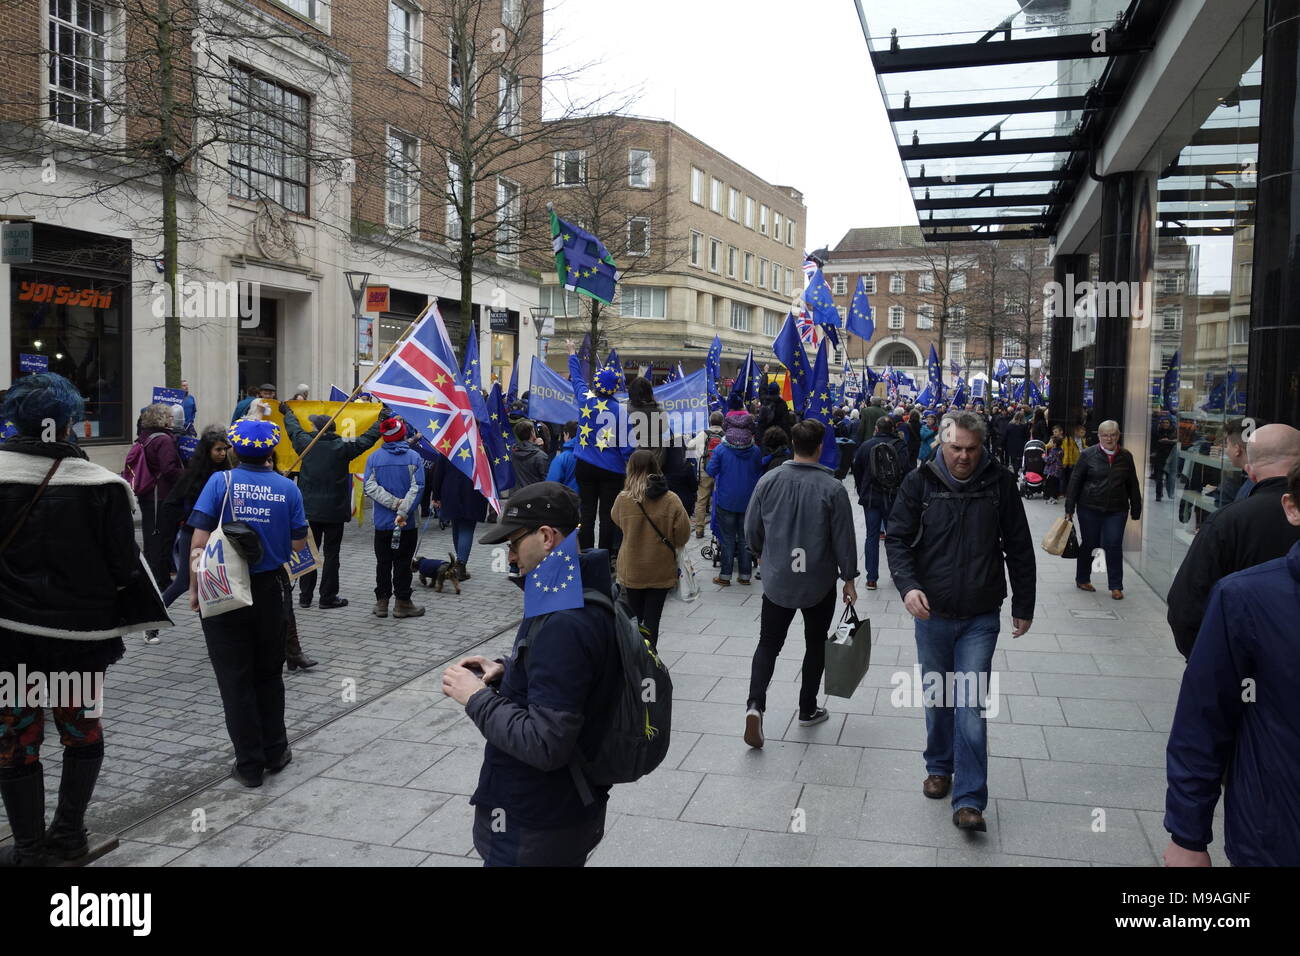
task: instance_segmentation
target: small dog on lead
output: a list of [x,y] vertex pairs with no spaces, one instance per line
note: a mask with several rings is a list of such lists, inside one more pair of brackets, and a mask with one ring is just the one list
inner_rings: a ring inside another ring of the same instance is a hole
[[434,559],[415,558],[412,563],[412,571],[416,573],[422,586],[432,588],[442,594],[444,583],[450,581],[457,595],[461,594],[460,581],[455,571],[456,560],[454,555],[449,554],[449,561]]

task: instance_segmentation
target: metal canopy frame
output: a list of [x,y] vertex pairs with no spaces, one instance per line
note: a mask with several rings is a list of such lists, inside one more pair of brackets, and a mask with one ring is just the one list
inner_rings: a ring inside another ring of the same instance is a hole
[[[973,41],[906,48],[896,29],[877,49],[868,28],[862,0],[854,0],[912,194],[925,241],[1047,238],[1052,236],[1085,175],[1096,178],[1093,157],[1145,53],[1153,49],[1159,25],[1173,5],[1172,0],[1130,0],[1126,9],[1104,32],[1104,45],[1082,23],[1075,31],[1046,36],[1016,37],[1018,13],[1005,18]],[[891,106],[885,76],[1069,60],[1105,60],[1086,91],[1033,99],[972,101],[980,98],[949,91],[956,101],[913,106],[911,89],[905,91],[902,106]],[[994,124],[972,139],[924,142],[913,123],[996,116]],[[1058,126],[1056,135],[1003,135],[1003,124],[1011,118],[1049,112],[1069,122],[1078,113],[1072,128]],[[1025,157],[1008,169],[985,162],[988,171],[956,172],[951,162],[1010,156]],[[1201,131],[1193,146],[1242,141],[1240,129]],[[996,184],[1035,183],[1038,189],[997,196]],[[925,161],[944,160],[946,175],[927,173]],[[1259,89],[1242,87],[1235,92],[1243,99],[1258,97]],[[1027,161],[1040,165],[1034,170],[1013,168]],[[1212,200],[1203,190],[1195,196],[1197,201]],[[952,217],[936,216],[935,211],[952,211]],[[1176,166],[1165,174],[1187,174]],[[941,189],[943,195],[930,196],[931,188]],[[920,162],[919,170],[907,167]]]

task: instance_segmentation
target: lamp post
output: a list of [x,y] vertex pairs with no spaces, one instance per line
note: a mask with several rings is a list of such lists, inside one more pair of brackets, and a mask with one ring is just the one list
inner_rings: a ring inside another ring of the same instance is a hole
[[370,276],[368,272],[352,271],[344,271],[353,303],[354,339],[354,391],[359,390],[360,382],[359,370],[360,362],[361,307]]
[[545,359],[542,348],[543,326],[545,322],[550,316],[550,307],[544,306],[530,307],[530,311],[534,326],[536,337],[535,346],[535,350],[539,358],[544,361]]

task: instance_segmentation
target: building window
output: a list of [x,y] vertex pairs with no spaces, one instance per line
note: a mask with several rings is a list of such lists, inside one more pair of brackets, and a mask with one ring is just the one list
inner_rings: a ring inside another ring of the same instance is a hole
[[704,174],[702,170],[692,167],[691,172],[691,202],[699,205],[703,205],[703,192]]
[[1006,336],[1003,340],[1002,356],[1006,358],[1022,358],[1022,344],[1020,339],[1010,336]]
[[[464,93],[466,88],[465,73],[472,77],[474,72],[474,53],[472,44],[467,45],[463,58],[465,62],[462,64],[462,55],[461,44],[453,34],[449,39],[449,62],[448,85],[450,103],[458,108],[462,106]],[[474,109],[472,98],[467,98],[470,112]]]
[[1160,275],[1158,282],[1158,291],[1164,294],[1178,294],[1183,292],[1184,276],[1181,272],[1168,272]]
[[776,293],[781,293],[781,288],[782,269],[777,263],[772,263],[772,291]]
[[1238,315],[1230,318],[1230,335],[1229,344],[1233,346],[1247,346],[1249,342],[1250,323],[1248,315]]
[[760,204],[759,211],[759,230],[762,235],[768,235],[768,222],[769,208],[764,204]]
[[728,192],[728,215],[731,220],[735,221],[739,221],[740,213],[740,194],[738,190],[729,187]]
[[902,330],[904,326],[904,310],[902,306],[898,305],[894,305],[889,307],[889,316],[888,325],[890,330]]
[[722,243],[716,239],[710,238],[709,243],[709,271],[716,273],[720,273],[721,267]]
[[755,203],[753,197],[744,196],[744,226],[751,229],[754,227],[754,219]]
[[847,276],[843,275],[835,275],[833,278],[833,294],[838,295],[843,295],[847,294]]
[[768,309],[763,309],[763,334],[768,337],[775,338],[779,333],[784,316],[779,312]]
[[751,307],[737,302],[732,302],[731,307],[731,319],[730,326],[732,330],[746,332],[750,331],[750,325]]
[[647,255],[650,251],[650,219],[646,217],[633,217],[628,220],[627,229],[627,243],[629,255],[640,256]]
[[102,135],[107,129],[105,100],[108,92],[108,33],[110,22],[106,4],[85,0],[50,0],[49,9],[48,40],[48,116],[51,122]]
[[916,357],[909,347],[902,345],[895,345],[884,350],[878,360],[887,367],[899,368],[913,366],[916,362]]
[[642,318],[666,318],[666,291],[663,287],[640,286],[622,286],[619,291],[620,303],[620,316]]
[[754,255],[750,253],[746,252],[743,258],[743,281],[748,284],[752,284],[753,278]]
[[952,306],[949,311],[949,322],[960,325],[965,320],[966,314],[966,310],[964,306]]
[[1250,295],[1252,289],[1253,275],[1253,261],[1247,261],[1239,264],[1237,268],[1237,285],[1234,293],[1239,296],[1246,296]]
[[865,274],[861,276],[864,290],[867,294],[876,294],[876,278],[875,274]]
[[795,222],[793,219],[787,219],[786,224],[786,245],[792,247],[794,244]]
[[411,77],[417,74],[419,67],[420,31],[418,10],[399,0],[389,0],[389,27],[388,60],[389,68],[405,76]]
[[902,274],[898,272],[891,274],[889,291],[893,294],[899,294],[904,292],[905,288],[904,278]]
[[768,267],[768,260],[764,258],[760,258],[758,264],[758,272],[757,285],[761,288],[766,289],[767,285]]
[[723,183],[718,178],[712,178],[711,182],[710,203],[710,207],[713,212],[721,214],[722,190]]
[[785,284],[785,293],[789,295],[793,293],[794,283],[794,274],[792,270],[788,268],[784,270]]
[[577,292],[567,292],[562,286],[556,285],[542,286],[540,299],[541,305],[550,308],[551,315],[558,318],[571,318],[583,316],[582,300]]
[[418,195],[420,171],[417,140],[390,130],[388,137],[387,171],[387,225],[400,230],[418,226]]
[[737,278],[739,251],[735,246],[728,246],[727,253],[727,268],[726,275],[730,278]]
[[934,274],[931,272],[923,272],[918,275],[918,292],[926,293],[930,293],[934,291]]
[[499,78],[498,105],[498,127],[509,136],[518,136],[520,132],[520,103],[521,93],[520,78],[515,74],[503,71]]
[[318,10],[318,0],[276,0],[278,2],[304,17],[313,21],[319,21]]
[[837,368],[842,368],[844,361],[844,351],[843,346],[835,346],[831,364]]
[[847,317],[847,307],[843,306],[836,306],[837,313],[839,314],[841,325],[843,326]]
[[950,274],[950,278],[949,287],[951,291],[962,291],[966,289],[966,276],[964,272],[956,272]]
[[698,267],[702,267],[703,248],[704,236],[700,233],[692,231],[690,234],[690,265]]
[[502,0],[502,10],[501,19],[502,25],[516,32],[519,28],[521,17],[521,6],[522,0]]
[[649,188],[652,184],[652,163],[650,151],[641,149],[631,149],[629,153],[629,165],[628,182],[629,186],[637,188]]
[[555,185],[564,187],[584,184],[586,182],[587,158],[586,152],[581,150],[568,150],[555,153]]
[[498,177],[497,200],[497,259],[514,260],[518,254],[518,240],[520,232],[519,213],[519,186],[505,179]]
[[782,217],[780,213],[773,211],[773,218],[772,237],[776,242],[781,242],[782,226]]
[[[446,234],[449,242],[460,241],[462,234],[462,223],[460,207],[462,195],[461,172],[461,165],[449,155],[447,164],[448,178],[448,188],[447,223]],[[466,212],[467,218],[472,220],[472,199],[471,209]]]
[[1162,331],[1182,331],[1183,309],[1181,306],[1172,306],[1160,309],[1161,325]]
[[949,363],[955,362],[961,365],[965,363],[965,340],[961,338],[949,338],[945,344],[945,361]]
[[306,157],[310,117],[307,97],[241,66],[232,64],[233,75],[230,90],[233,136],[230,152],[231,196],[253,200],[266,198],[293,212],[306,214],[308,207],[308,169]]
[[934,308],[931,304],[918,307],[917,322],[916,326],[918,330],[931,330],[933,327],[934,313]]

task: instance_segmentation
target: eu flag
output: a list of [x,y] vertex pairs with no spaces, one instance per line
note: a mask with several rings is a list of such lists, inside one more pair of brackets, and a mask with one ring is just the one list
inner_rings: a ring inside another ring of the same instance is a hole
[[611,305],[615,294],[618,275],[615,262],[598,238],[592,234],[559,218],[548,203],[558,279],[568,291],[575,291]]
[[509,405],[513,405],[518,399],[518,358],[516,357],[512,369],[506,400]]
[[998,366],[993,375],[993,379],[999,382],[1003,382],[1011,370],[1004,359],[1000,359]]
[[805,417],[822,422],[826,427],[820,459],[821,464],[834,470],[838,463],[838,449],[836,444],[834,431],[831,425],[832,411],[829,377],[828,343],[824,338],[819,347],[811,376],[810,399]]
[[870,340],[874,334],[874,322],[872,317],[873,313],[862,277],[860,276],[857,285],[845,322],[847,330],[865,340]]
[[583,340],[578,350],[577,355],[580,374],[584,382],[590,382],[593,364],[592,360],[594,353],[589,332],[584,334]]
[[513,488],[516,481],[511,460],[510,449],[514,443],[514,436],[510,425],[500,382],[494,384],[486,401],[487,411],[487,420],[480,423],[480,430],[486,450],[489,456],[498,491]]
[[837,327],[841,325],[839,314],[834,304],[830,288],[819,267],[813,272],[803,297],[816,323],[824,326]]
[[934,401],[942,401],[944,397],[944,388],[942,378],[942,370],[937,355],[935,346],[931,343],[928,364],[928,371],[929,387],[927,391],[931,392]]
[[479,354],[478,331],[472,322],[462,365],[462,377],[469,395],[470,404],[481,431],[483,423],[488,420],[488,410],[482,394]]
[[796,415],[802,415],[807,405],[811,371],[795,320],[792,314],[788,314],[772,346],[773,353],[789,372],[790,378],[793,410]]
[[765,379],[765,375],[763,371],[753,359],[751,349],[750,382],[749,389],[746,396],[751,399],[758,399],[762,397]]
[[623,364],[618,354],[616,349],[611,349],[606,361],[606,366],[615,369],[618,374],[618,388],[621,390],[626,387],[626,383],[623,368]]
[[554,549],[524,578],[524,618],[528,619],[552,612],[582,607],[584,603],[582,578],[580,568],[576,529]]
[[751,397],[750,392],[752,385],[754,363],[751,349],[746,359],[741,365],[733,382],[731,395],[739,395],[742,399],[747,400]]

